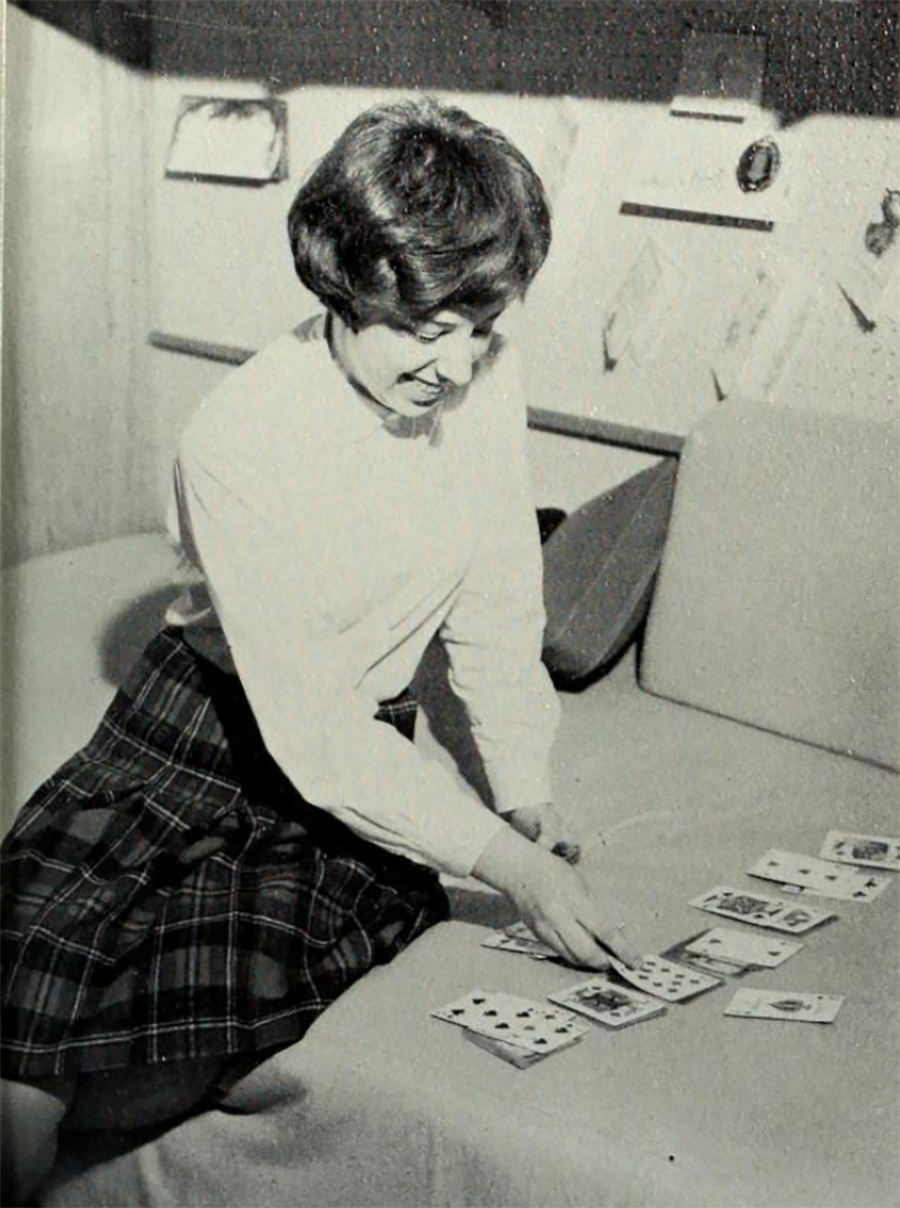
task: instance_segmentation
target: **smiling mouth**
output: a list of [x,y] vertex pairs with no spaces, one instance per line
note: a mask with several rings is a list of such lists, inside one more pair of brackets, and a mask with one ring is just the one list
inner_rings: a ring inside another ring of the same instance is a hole
[[404,375],[406,382],[418,390],[423,392],[428,396],[424,399],[420,400],[413,400],[416,405],[425,407],[433,403],[444,392],[444,384],[431,382],[421,378],[413,374]]

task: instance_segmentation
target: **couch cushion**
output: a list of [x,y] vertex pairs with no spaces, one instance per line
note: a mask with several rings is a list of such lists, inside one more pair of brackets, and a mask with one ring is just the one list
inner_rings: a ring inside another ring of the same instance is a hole
[[684,451],[668,538],[648,623],[640,685],[656,694],[895,769],[900,767],[900,716],[898,664],[898,425],[737,401],[723,404],[691,433]]
[[646,614],[665,539],[675,482],[676,462],[665,458],[579,507],[551,534],[544,547],[544,594],[547,617],[543,648],[544,661],[556,680],[565,683],[601,673],[625,649]]

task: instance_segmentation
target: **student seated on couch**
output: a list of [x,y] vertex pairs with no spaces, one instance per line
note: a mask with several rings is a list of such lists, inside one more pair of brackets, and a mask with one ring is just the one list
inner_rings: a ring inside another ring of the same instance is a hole
[[[189,423],[176,466],[177,537],[198,574],[110,706],[92,740],[34,794],[3,846],[3,1076],[6,1203],[22,1203],[50,1168],[61,1123],[104,1125],[103,1103],[119,1127],[155,1122],[194,1108],[219,1079],[300,1038],[318,1014],[372,965],[385,962],[447,913],[437,873],[471,874],[510,896],[524,920],[565,959],[599,970],[612,953],[633,964],[639,959],[571,864],[578,858],[551,803],[547,762],[560,710],[541,658],[543,613],[539,535],[523,473],[524,415],[514,355],[492,328],[505,306],[524,295],[549,249],[550,223],[541,181],[509,140],[459,111],[429,101],[377,107],[356,118],[303,185],[289,214],[289,236],[298,274],[327,312],[277,340],[224,382]],[[438,632],[447,646],[455,689],[467,706],[498,809],[488,810],[410,743],[416,705],[406,689],[431,638]]]

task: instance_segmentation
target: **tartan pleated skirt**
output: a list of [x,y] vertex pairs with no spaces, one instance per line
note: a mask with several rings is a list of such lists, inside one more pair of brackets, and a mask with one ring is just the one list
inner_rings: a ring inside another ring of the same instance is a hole
[[[165,629],[153,640],[114,699],[92,739],[42,786],[23,807],[2,846],[0,936],[2,963],[2,1076],[25,1080],[207,1057],[261,1053],[294,1042],[339,994],[374,965],[385,963],[427,928],[447,916],[447,901],[435,873],[366,842],[302,798],[268,755],[236,676],[224,674],[196,654],[178,629]],[[376,715],[412,738],[415,699],[405,693]]]

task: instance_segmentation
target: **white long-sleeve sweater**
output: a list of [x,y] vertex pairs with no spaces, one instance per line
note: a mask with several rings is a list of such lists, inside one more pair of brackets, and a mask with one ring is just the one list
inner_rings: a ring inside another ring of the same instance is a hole
[[[168,620],[189,630],[189,641],[220,665],[237,670],[269,752],[306,799],[336,816],[366,840],[456,875],[467,875],[504,822],[502,813],[550,798],[549,755],[559,716],[558,701],[540,659],[544,620],[539,539],[525,465],[525,410],[514,353],[497,338],[466,389],[417,420],[381,419],[351,386],[331,357],[323,315],[278,339],[233,373],[201,404],[184,433],[177,458],[171,528],[201,576],[169,609]],[[449,654],[452,687],[464,702],[495,798],[497,815],[389,726],[373,720],[379,704],[407,687],[430,640],[439,631]]]

